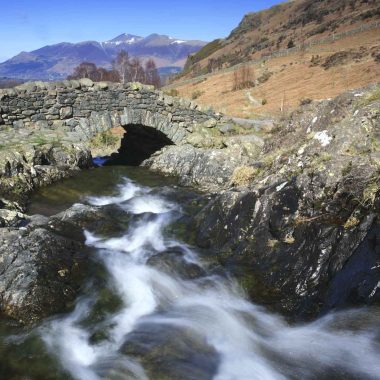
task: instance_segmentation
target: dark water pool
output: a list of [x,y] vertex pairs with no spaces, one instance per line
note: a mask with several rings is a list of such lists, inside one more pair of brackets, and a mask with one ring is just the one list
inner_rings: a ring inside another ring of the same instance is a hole
[[47,187],[41,189],[32,196],[28,211],[29,214],[40,214],[50,216],[62,211],[66,209],[76,202],[84,202],[88,196],[103,196],[113,194],[117,186],[121,182],[123,177],[127,177],[136,182],[144,186],[149,186],[154,188],[168,186],[177,186],[177,180],[172,177],[166,177],[152,172],[145,168],[130,166],[105,166],[79,172],[72,177],[58,182]]

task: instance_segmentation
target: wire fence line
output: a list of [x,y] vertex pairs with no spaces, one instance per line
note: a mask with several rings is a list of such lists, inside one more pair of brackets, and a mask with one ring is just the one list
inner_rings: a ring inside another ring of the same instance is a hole
[[240,63],[233,66],[227,68],[221,69],[189,79],[177,82],[175,84],[171,84],[164,86],[167,89],[169,89],[183,85],[190,84],[202,81],[216,74],[221,74],[235,71],[237,68],[247,65],[254,65],[262,63],[269,59],[287,56],[293,53],[303,51],[314,46],[321,45],[339,40],[352,35],[375,29],[380,27],[380,21],[374,23],[365,25],[361,25],[360,27],[343,32],[332,34],[334,35],[320,39],[311,41],[292,48],[285,49],[274,52],[270,54],[264,54],[261,58]]

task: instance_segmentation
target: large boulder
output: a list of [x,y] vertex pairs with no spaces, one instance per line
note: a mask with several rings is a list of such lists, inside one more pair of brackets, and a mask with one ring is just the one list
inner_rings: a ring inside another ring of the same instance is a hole
[[60,214],[49,218],[38,216],[31,217],[27,226],[20,229],[14,229],[0,228],[0,312],[23,323],[32,323],[55,313],[66,311],[71,308],[86,278],[90,265],[88,250],[85,246],[83,229],[90,226],[100,233],[115,230],[117,224],[112,217],[112,211],[108,212],[97,208],[78,204]]
[[189,144],[178,146],[169,146],[164,148],[159,152],[143,162],[143,165],[148,167],[152,170],[160,172],[167,175],[171,175],[179,177],[180,183],[184,185],[189,185],[196,186],[209,191],[219,190],[222,186],[227,186],[235,169],[240,166],[251,162],[250,158],[245,155],[240,147],[234,147],[223,149],[215,149],[197,148]]
[[82,264],[85,256],[79,255],[84,248],[82,242],[66,239],[44,228],[37,228],[21,235],[19,231],[8,232],[0,229],[1,263],[0,267],[1,279],[0,283],[1,305],[1,311],[8,316],[28,324],[40,318],[66,310],[74,300],[80,285],[79,277],[83,270]]

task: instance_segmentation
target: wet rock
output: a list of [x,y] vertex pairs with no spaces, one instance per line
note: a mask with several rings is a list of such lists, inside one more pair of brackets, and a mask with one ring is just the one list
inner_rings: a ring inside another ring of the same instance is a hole
[[83,242],[67,239],[43,228],[37,228],[29,232],[25,231],[21,234],[17,231],[10,231],[0,230],[0,269],[1,277],[0,286],[1,312],[24,323],[32,323],[41,318],[67,309],[75,299],[81,284],[80,278],[84,270]]
[[0,310],[3,314],[18,320],[23,323],[32,323],[52,314],[65,311],[71,308],[85,279],[87,272],[91,266],[89,262],[88,250],[85,246],[83,230],[90,227],[100,232],[111,229],[117,224],[111,217],[98,208],[77,204],[64,212],[49,218],[38,216],[30,217],[28,226],[18,229],[12,229],[0,228]]
[[153,256],[148,259],[147,264],[154,267],[163,272],[186,279],[192,279],[200,277],[205,275],[205,271],[198,265],[194,263],[187,260],[183,251],[180,247],[174,247]]
[[48,224],[49,218],[43,215],[35,214],[36,215],[28,216],[27,218],[28,226],[29,228],[40,227]]
[[49,218],[48,228],[58,232],[61,236],[74,237],[78,240],[83,240],[83,230],[90,228],[92,232],[100,235],[101,236],[107,236],[119,233],[125,230],[125,224],[130,219],[121,210],[121,209],[113,205],[102,207],[102,208],[80,204],[74,204],[72,207],[56,215]]
[[[375,221],[375,215],[370,213],[364,217],[361,223],[347,231],[339,214],[331,219],[311,219],[302,223],[299,218],[299,205],[302,201],[302,191],[291,184],[277,192],[276,187],[266,189],[262,194],[249,191],[230,191],[219,196],[212,202],[197,216],[198,244],[203,247],[213,247],[218,254],[220,262],[238,274],[242,266],[253,282],[246,288],[253,300],[259,301],[276,310],[294,316],[308,318],[333,307],[363,303],[371,304],[380,302],[380,292],[377,288],[377,284],[380,279],[379,273],[376,269],[380,264],[379,242],[380,236],[378,226]],[[360,244],[364,244],[364,248],[360,248]],[[335,289],[334,284],[340,286]]]
[[379,303],[380,299],[379,290],[380,285],[379,281],[380,265],[380,223],[370,223],[370,225],[361,227],[368,231],[364,239],[345,263],[341,270],[336,272],[329,284],[324,305],[324,312],[334,308],[344,307],[348,305],[355,305]]
[[37,188],[54,182],[70,175],[81,168],[87,168],[92,166],[92,160],[90,152],[84,147],[80,148],[72,145],[59,147],[52,144],[46,143],[45,145],[38,147],[26,144],[20,148],[18,152],[5,150],[0,152],[0,198],[8,202],[16,202],[21,205],[22,210],[25,207],[30,193]]
[[209,380],[213,379],[218,367],[220,359],[218,354],[213,347],[209,346],[203,337],[197,334],[195,330],[171,326],[166,327],[159,324],[147,324],[140,324],[133,332],[128,335],[127,340],[121,348],[121,352],[126,355],[139,359],[149,377],[159,380],[179,379],[188,380]]

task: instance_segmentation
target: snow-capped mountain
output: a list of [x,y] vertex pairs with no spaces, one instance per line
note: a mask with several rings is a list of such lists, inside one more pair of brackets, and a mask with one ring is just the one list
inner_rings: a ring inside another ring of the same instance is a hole
[[124,33],[120,35],[111,40],[102,42],[102,45],[105,46],[113,45],[117,46],[123,44],[131,45],[132,44],[136,43],[144,38],[142,37]]
[[92,62],[99,66],[109,68],[112,61],[120,50],[124,49],[132,56],[136,56],[144,60],[153,58],[159,68],[172,67],[182,68],[189,54],[195,53],[207,43],[195,40],[183,40],[165,35],[153,34],[145,37],[124,33],[110,40],[101,42],[93,41],[88,41],[77,43],[61,43],[44,47],[30,52],[22,52],[14,57],[0,64],[0,76],[23,79],[63,79],[72,72],[73,68],[82,62],[87,61]]

